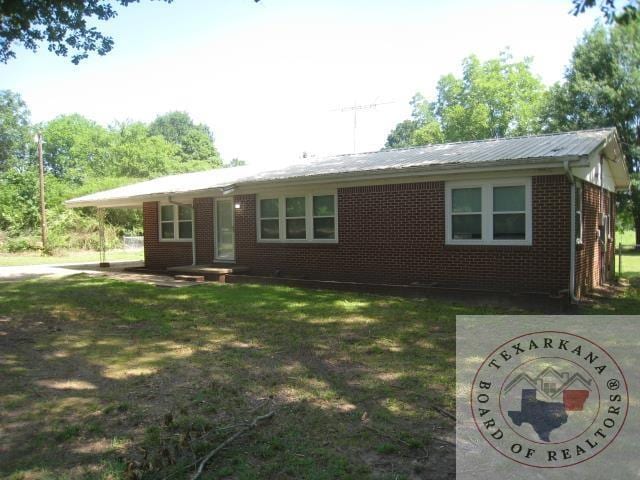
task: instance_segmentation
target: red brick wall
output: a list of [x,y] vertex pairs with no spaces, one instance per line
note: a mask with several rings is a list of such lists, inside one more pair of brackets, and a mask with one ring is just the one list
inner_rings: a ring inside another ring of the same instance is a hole
[[160,269],[170,266],[187,265],[192,264],[192,242],[159,242],[159,223],[158,202],[145,202],[143,205],[143,223],[145,264],[147,268]]
[[214,253],[214,202],[212,198],[195,198],[193,202],[194,207],[195,225],[196,261],[197,264],[208,264],[213,263]]
[[[293,276],[306,278],[407,284],[415,282],[440,285],[524,291],[556,292],[567,288],[569,270],[570,203],[570,186],[564,175],[532,177],[533,246],[445,246],[444,182],[433,182],[341,188],[338,192],[339,244],[263,244],[256,241],[256,195],[235,196],[234,200],[241,207],[235,210],[236,264],[251,266],[254,274]],[[584,182],[583,191],[583,245],[576,248],[576,285],[578,296],[599,284],[602,247],[596,238],[600,188]],[[158,202],[146,202],[144,208],[145,263],[150,268],[192,264],[191,242],[158,242]],[[214,252],[214,202],[212,198],[199,198],[194,200],[196,263],[212,263]],[[609,204],[615,201],[615,194],[603,191],[604,212],[613,212]],[[613,237],[608,244],[609,261],[607,267],[610,276],[614,258]]]
[[[576,286],[577,294],[580,295],[599,285],[604,281],[611,278],[613,266],[615,259],[614,249],[615,241],[615,208],[611,208],[615,203],[615,194],[601,189],[595,185],[584,182],[582,192],[582,220],[583,224],[582,235],[582,245],[576,245]],[[604,249],[598,238],[599,213],[614,213],[610,223],[611,228],[610,235],[611,239],[607,239],[607,260],[603,257]],[[602,278],[601,266],[604,261],[606,265],[606,271],[605,278]]]
[[256,242],[256,195],[235,196],[235,200],[242,208],[235,210],[236,250],[236,263],[252,267],[252,273],[266,275],[278,272],[282,275],[312,278],[408,284],[414,282],[452,286],[524,291],[556,292],[568,288],[570,220],[570,187],[566,178],[560,175],[534,177],[532,183],[533,245],[524,247],[486,246],[445,246],[444,182],[436,182],[343,188],[338,191],[339,244],[265,244]]

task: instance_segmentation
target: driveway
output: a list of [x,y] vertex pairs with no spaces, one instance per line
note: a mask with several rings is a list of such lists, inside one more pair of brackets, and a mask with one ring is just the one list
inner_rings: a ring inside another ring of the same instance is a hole
[[165,287],[180,287],[197,285],[197,283],[175,279],[168,275],[164,275],[127,271],[127,268],[144,266],[144,262],[118,261],[111,263],[110,267],[100,268],[98,264],[74,263],[51,265],[30,265],[22,266],[0,267],[0,283],[19,281],[40,278],[61,278],[74,275],[83,274],[95,276],[106,276],[121,280],[150,284]]

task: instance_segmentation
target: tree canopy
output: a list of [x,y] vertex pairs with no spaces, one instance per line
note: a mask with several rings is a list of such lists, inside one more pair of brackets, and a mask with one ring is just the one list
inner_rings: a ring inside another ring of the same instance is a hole
[[214,145],[214,139],[213,134],[207,125],[201,124],[195,124],[189,115],[185,112],[173,111],[157,117],[149,126],[149,133],[152,135],[157,135],[161,136],[166,140],[179,146],[179,155],[182,161],[186,163],[191,162],[201,162],[210,164],[210,167],[218,167],[222,165],[219,155]]
[[[15,45],[20,45],[29,50],[36,51],[42,42],[47,43],[49,51],[61,56],[71,55],[71,61],[76,64],[93,52],[104,55],[112,50],[114,43],[112,38],[103,34],[95,27],[89,26],[89,22],[96,20],[106,21],[118,15],[114,4],[126,7],[132,3],[137,3],[141,0],[33,0],[29,1],[0,1],[0,62],[6,63],[10,59],[15,57]],[[161,0],[170,3],[174,0]]]
[[30,112],[27,106],[20,96],[16,93],[8,90],[0,90],[0,173],[12,167],[17,167],[25,162],[28,157],[32,133],[30,126]]
[[390,148],[437,143],[538,133],[541,128],[540,117],[544,103],[545,88],[540,79],[531,72],[531,58],[515,62],[509,53],[503,53],[497,58],[482,62],[475,56],[469,56],[463,61],[461,78],[450,74],[442,76],[437,85],[436,100],[432,103],[417,93],[411,100],[412,111],[411,119],[400,123],[389,135],[385,147]]
[[625,221],[625,215],[629,215],[629,223],[635,225],[638,245],[640,242],[640,150],[639,143],[640,113],[640,20],[607,28],[599,25],[587,32],[575,49],[565,75],[565,81],[555,85],[549,90],[544,129],[549,132],[615,126],[619,135],[629,171],[632,175],[632,187],[630,195],[622,195],[621,221]]
[[[19,246],[32,246],[32,239],[21,243],[10,238],[30,238],[29,231],[35,229],[39,223],[38,192],[38,171],[33,132],[38,131],[43,135],[43,156],[46,175],[46,198],[50,232],[49,238],[52,245],[85,246],[97,241],[97,228],[95,216],[81,211],[64,209],[64,199],[163,175],[220,167],[222,163],[213,142],[213,135],[206,125],[196,125],[186,112],[174,112],[159,116],[150,125],[140,122],[121,122],[103,126],[78,114],[62,115],[38,125],[32,125],[27,105],[17,93],[5,90],[0,92],[0,236],[9,235],[10,241]],[[140,227],[140,212],[115,209],[107,214],[114,240],[117,232],[137,232]]]
[[[600,10],[609,23],[614,22],[624,25],[638,20],[640,11],[640,2],[637,0],[629,0],[621,6],[614,0],[599,0]],[[573,0],[573,14],[576,15],[583,13],[588,9],[595,7],[598,2],[595,0]]]

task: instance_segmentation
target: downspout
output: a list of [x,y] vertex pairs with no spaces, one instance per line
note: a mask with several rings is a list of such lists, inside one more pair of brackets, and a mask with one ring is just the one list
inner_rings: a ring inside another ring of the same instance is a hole
[[177,202],[172,200],[170,195],[168,198],[168,203],[179,206],[187,206],[192,208],[192,237],[191,241],[192,245],[192,265],[195,266],[196,264],[196,257],[195,234],[195,210],[193,207],[193,203],[190,204]]
[[[604,204],[604,184],[603,180],[604,174],[604,159],[605,157],[603,152],[600,153],[598,179],[600,188],[599,191],[599,213],[598,218],[602,218],[602,224],[600,230],[604,238],[600,239],[602,243],[600,259],[600,285],[604,284],[607,272],[607,261],[608,253],[607,249],[608,241],[607,229],[604,220],[605,213]],[[608,221],[608,213],[607,215],[607,223]]]
[[576,197],[576,187],[573,174],[570,169],[568,160],[564,160],[563,165],[568,179],[571,185],[570,228],[570,263],[569,286],[569,294],[572,303],[579,303],[577,298],[575,295],[576,271],[576,242],[575,219]]

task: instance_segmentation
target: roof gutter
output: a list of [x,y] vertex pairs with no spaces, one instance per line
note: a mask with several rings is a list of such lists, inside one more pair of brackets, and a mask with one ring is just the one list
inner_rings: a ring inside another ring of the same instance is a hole
[[575,295],[576,277],[576,237],[575,220],[576,198],[576,187],[574,177],[569,165],[569,161],[565,160],[563,164],[566,175],[571,185],[571,195],[570,218],[570,261],[569,284],[569,295],[572,303],[577,303],[579,301]]

